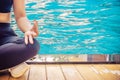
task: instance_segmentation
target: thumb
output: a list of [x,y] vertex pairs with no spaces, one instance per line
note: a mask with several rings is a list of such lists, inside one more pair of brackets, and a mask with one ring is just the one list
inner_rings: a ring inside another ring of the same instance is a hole
[[34,24],[32,29],[36,34],[40,33],[38,31],[38,21],[34,20]]

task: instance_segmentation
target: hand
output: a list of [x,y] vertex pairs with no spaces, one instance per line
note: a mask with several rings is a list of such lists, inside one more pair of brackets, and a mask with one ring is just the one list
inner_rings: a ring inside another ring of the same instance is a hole
[[34,21],[34,25],[33,25],[32,29],[31,29],[28,31],[26,31],[24,37],[25,35],[25,44],[28,44],[29,41],[31,45],[32,44],[34,43],[33,38],[38,36],[39,32],[38,31],[38,22],[36,21]]

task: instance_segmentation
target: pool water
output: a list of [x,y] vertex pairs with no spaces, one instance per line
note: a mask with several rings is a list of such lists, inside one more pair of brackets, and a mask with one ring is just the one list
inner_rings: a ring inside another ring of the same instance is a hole
[[[38,54],[120,54],[120,6],[120,0],[27,0],[26,7],[27,16],[30,20],[32,22],[36,19],[39,23],[39,31],[40,33],[38,37],[36,38],[40,43],[41,48]],[[12,24],[13,28],[16,32],[16,33],[22,37],[23,33],[17,28],[13,17],[12,19]],[[14,17],[14,15],[11,16]]]

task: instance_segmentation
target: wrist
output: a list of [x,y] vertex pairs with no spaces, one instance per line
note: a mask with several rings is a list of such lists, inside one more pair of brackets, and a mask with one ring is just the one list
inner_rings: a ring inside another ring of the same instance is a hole
[[27,17],[22,17],[17,20],[17,24],[21,31],[24,32],[31,30],[33,26],[32,25],[28,19]]

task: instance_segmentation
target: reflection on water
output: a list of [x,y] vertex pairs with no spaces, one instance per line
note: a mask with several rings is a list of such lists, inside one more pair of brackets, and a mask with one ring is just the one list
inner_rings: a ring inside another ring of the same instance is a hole
[[[41,49],[39,53],[40,54],[115,54],[113,53],[119,54],[120,52],[120,46],[119,48],[120,42],[120,24],[119,26],[120,20],[120,1],[118,0],[26,0],[28,1],[26,4],[26,9],[27,15],[31,22],[35,19],[39,21],[39,28],[40,34],[38,38],[37,38],[40,43]],[[20,36],[24,35],[16,28],[16,25],[14,21],[14,20],[12,20],[12,24],[14,29],[16,30],[17,34],[21,34]]]

